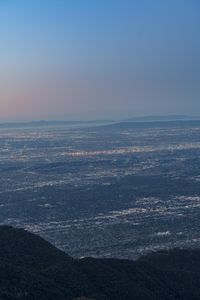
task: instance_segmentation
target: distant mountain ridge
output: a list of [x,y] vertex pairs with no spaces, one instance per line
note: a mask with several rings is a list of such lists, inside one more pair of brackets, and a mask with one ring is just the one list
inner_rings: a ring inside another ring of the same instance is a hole
[[85,121],[77,120],[73,121],[59,120],[48,120],[17,122],[0,122],[0,128],[9,128],[40,127],[62,126],[75,126],[88,125],[92,125],[96,126],[97,124],[101,125],[108,124],[115,124],[127,122],[139,123],[158,122],[184,121],[191,121],[200,120],[200,117],[189,116],[183,115],[168,115],[158,116],[154,115],[156,116],[146,116],[136,117],[125,119],[110,119],[106,120],[102,119],[96,120],[83,120]]
[[21,122],[4,122],[0,123],[0,128],[14,128],[33,127],[41,127],[60,126],[67,126],[65,125],[72,126],[78,125],[93,124],[101,124],[114,122],[111,120],[98,120],[80,121],[62,121],[54,120],[50,121],[46,120],[42,120],[40,121]]
[[196,116],[178,115],[157,115],[153,116],[149,115],[151,116],[146,116],[130,118],[125,121],[136,122],[154,122],[159,121],[157,122],[166,121],[178,121],[183,120],[181,121],[194,120],[200,120],[200,117]]
[[172,299],[189,300],[195,300],[200,299],[200,250],[180,250],[162,251],[142,257],[136,261],[121,260],[113,259],[101,259],[87,258],[79,260],[72,258],[41,238],[22,229],[17,229],[6,226],[0,226],[0,299],[5,300],[69,300],[87,299],[94,300],[168,300]]

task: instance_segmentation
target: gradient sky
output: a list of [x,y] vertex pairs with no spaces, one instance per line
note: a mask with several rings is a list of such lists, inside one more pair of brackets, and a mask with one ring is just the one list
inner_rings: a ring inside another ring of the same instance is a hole
[[48,119],[71,119],[120,118],[144,115],[171,114],[181,114],[200,115],[200,0],[42,0],[0,0],[0,121]]

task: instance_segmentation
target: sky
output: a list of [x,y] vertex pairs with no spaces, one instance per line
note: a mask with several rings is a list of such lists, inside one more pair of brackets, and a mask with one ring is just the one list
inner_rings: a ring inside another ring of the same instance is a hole
[[53,119],[78,120],[94,119],[127,118],[148,115],[165,115],[173,114],[200,115],[200,0],[192,0],[64,0],[0,0],[0,122],[5,121]]

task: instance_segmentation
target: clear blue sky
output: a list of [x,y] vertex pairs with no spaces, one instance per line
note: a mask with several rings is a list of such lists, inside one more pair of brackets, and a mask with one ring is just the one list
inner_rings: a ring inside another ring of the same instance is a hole
[[114,118],[161,114],[200,114],[200,0],[194,0],[53,0],[0,0],[0,121],[11,120],[44,119],[69,119]]

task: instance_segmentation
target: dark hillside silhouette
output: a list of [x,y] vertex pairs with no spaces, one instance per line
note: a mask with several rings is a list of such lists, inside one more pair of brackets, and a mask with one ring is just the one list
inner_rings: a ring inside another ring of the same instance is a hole
[[126,299],[151,300],[186,299],[195,300],[200,299],[200,250],[180,250],[162,251],[142,257],[136,261],[121,260],[113,259],[101,259],[87,258],[79,260],[72,258],[41,238],[22,229],[17,229],[6,226],[0,226],[0,299],[11,300],[19,299],[62,300],[70,299],[83,300],[112,300],[117,299],[121,300]]

